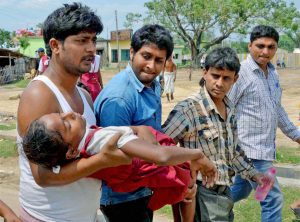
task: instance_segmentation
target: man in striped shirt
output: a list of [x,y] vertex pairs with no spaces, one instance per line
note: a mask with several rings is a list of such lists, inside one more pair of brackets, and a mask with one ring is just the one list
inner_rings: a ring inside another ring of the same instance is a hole
[[[250,42],[248,46],[250,54],[245,61],[241,62],[241,69],[239,73],[239,78],[230,91],[229,97],[236,107],[239,145],[245,152],[248,157],[251,158],[256,169],[261,172],[265,172],[272,167],[272,163],[275,158],[276,150],[275,142],[276,136],[276,130],[278,126],[286,136],[299,143],[300,143],[300,133],[296,126],[290,121],[287,114],[281,104],[281,98],[282,90],[279,83],[279,78],[274,66],[270,62],[276,52],[279,39],[278,33],[273,27],[260,25],[254,28],[250,35]],[[260,203],[262,210],[261,221],[282,222],[282,213],[283,199],[277,180],[274,185],[265,200]],[[239,176],[236,176],[234,184],[231,188],[233,198],[235,202],[245,198],[250,194],[251,190],[256,188],[257,184],[243,179]]]
[[172,111],[163,126],[163,131],[177,141],[183,147],[194,149],[201,149],[204,153],[216,166],[219,172],[219,179],[214,187],[210,188],[203,186],[201,175],[197,176],[197,187],[196,206],[195,221],[233,221],[233,214],[232,210],[234,202],[230,196],[230,190],[231,180],[235,173],[239,173],[244,178],[260,183],[265,176],[257,172],[251,163],[244,154],[243,150],[237,145],[235,113],[233,105],[229,100],[226,95],[238,78],[238,73],[240,68],[240,64],[236,54],[231,48],[218,48],[209,53],[206,58],[203,77],[200,82],[200,92],[178,103]]

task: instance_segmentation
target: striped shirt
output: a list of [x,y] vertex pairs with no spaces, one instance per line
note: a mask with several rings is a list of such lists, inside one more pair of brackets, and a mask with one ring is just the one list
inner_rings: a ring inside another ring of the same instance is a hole
[[[257,173],[256,172],[251,163],[244,154],[243,150],[237,145],[236,124],[233,106],[227,97],[223,98],[227,109],[227,120],[224,121],[210,97],[205,87],[201,87],[200,92],[177,104],[171,112],[162,127],[163,132],[167,134],[178,142],[179,142],[182,147],[193,149],[201,149],[204,154],[215,164],[219,172],[219,179],[216,184],[228,186],[232,184],[232,178],[236,173],[240,173],[243,178],[250,178]],[[201,175],[197,178],[201,181]]]
[[284,134],[294,140],[298,139],[300,137],[300,133],[297,128],[289,119],[287,114],[281,104],[281,100],[282,90],[280,86],[278,74],[273,65],[270,62],[267,67],[268,72],[267,79],[264,73],[250,55],[241,64],[241,69],[239,73],[239,78],[232,88],[228,95],[230,99],[236,107],[236,112],[239,144],[243,149],[249,158],[261,160],[274,160],[276,150],[275,146],[276,130],[278,126]]

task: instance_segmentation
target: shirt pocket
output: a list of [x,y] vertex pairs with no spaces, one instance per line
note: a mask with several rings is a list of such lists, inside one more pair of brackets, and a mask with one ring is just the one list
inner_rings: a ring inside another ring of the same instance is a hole
[[206,128],[199,131],[199,139],[200,145],[203,151],[206,156],[211,156],[217,154],[219,143],[219,135],[218,130],[214,127],[209,127],[211,128]]

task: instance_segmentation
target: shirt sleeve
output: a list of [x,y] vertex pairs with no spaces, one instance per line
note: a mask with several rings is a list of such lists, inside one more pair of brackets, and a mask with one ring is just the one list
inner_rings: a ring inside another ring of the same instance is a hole
[[163,125],[162,126],[162,132],[168,135],[177,142],[180,142],[185,136],[186,131],[187,133],[188,125],[189,125],[186,119],[185,113],[181,111],[183,110],[178,110],[174,108],[170,113],[167,119]]
[[100,124],[101,127],[112,126],[127,126],[131,125],[130,119],[131,121],[133,114],[133,108],[131,108],[129,103],[124,100],[123,98],[116,97],[114,98],[109,98],[105,101],[103,102],[101,110],[97,110],[98,116],[96,116],[97,120],[101,119],[100,120],[100,121],[101,122],[96,124]]
[[247,179],[251,179],[254,175],[258,173],[255,169],[252,163],[247,157],[244,152],[239,145],[236,145],[236,150],[235,148],[234,156],[231,162],[232,162],[232,167],[235,172],[241,175],[241,177]]
[[[227,96],[234,105],[235,107],[236,105],[243,94],[244,88],[245,90],[246,83],[244,79],[243,79],[241,75],[240,75],[238,79],[233,85]],[[243,86],[245,87],[242,87]]]
[[290,138],[295,141],[296,140],[300,138],[300,132],[296,126],[292,123],[288,117],[287,113],[286,112],[282,106],[281,103],[280,106],[278,108],[278,125],[280,129],[281,129],[284,134]]

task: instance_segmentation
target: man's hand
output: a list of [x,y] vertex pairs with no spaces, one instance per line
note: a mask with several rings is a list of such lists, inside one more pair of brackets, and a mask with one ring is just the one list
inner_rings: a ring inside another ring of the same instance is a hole
[[259,186],[263,186],[265,184],[269,183],[271,184],[271,188],[272,187],[275,181],[275,180],[271,178],[265,174],[261,173],[258,173],[254,175],[251,179],[257,183],[258,183]]
[[109,161],[110,166],[107,167],[113,167],[121,165],[126,165],[131,164],[132,159],[126,154],[117,147],[117,143],[122,134],[120,133],[118,133],[115,135],[103,146],[99,155],[102,155],[103,157],[108,159]]
[[213,186],[215,184],[219,177],[218,172],[215,166],[207,157],[203,155],[203,157],[199,159],[191,161],[191,171],[197,171],[199,170],[202,176],[202,184],[208,188]]
[[156,139],[153,135],[149,128],[150,127],[144,126],[130,126],[135,134],[140,138],[152,144],[158,145],[159,144]]
[[197,191],[197,186],[196,182],[197,176],[197,172],[195,171],[191,171],[191,180],[188,186],[188,188],[185,194],[185,196],[183,202],[189,203],[192,202],[192,201],[196,195]]

